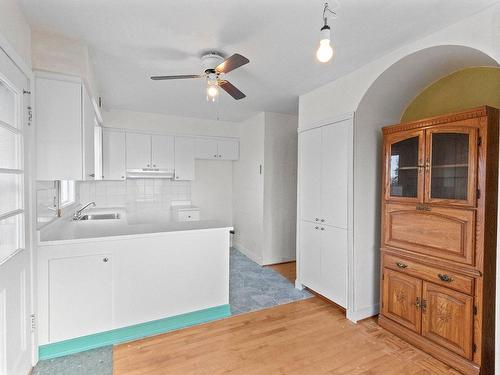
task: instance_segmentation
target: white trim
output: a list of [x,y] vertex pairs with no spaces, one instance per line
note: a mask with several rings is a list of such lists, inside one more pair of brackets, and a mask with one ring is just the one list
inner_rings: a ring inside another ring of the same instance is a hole
[[16,169],[0,168],[0,174],[23,174],[24,172],[24,170],[22,169]]
[[30,81],[33,77],[33,73],[31,68],[27,65],[25,61],[17,52],[12,46],[8,40],[0,32],[0,47],[13,62]]
[[374,304],[376,305],[369,306],[356,311],[348,310],[347,309],[346,315],[347,319],[348,319],[354,323],[356,323],[359,321],[379,314],[379,304]]
[[20,134],[22,133],[20,129],[16,128],[13,126],[1,120],[0,121],[0,128],[2,128],[13,133],[14,134]]
[[156,130],[147,130],[132,128],[119,128],[103,126],[102,127],[103,132],[131,133],[150,135],[157,135],[174,136],[194,138],[198,139],[199,138],[203,139],[224,140],[230,140],[239,141],[241,137],[233,136],[221,136],[201,135],[178,133],[164,132]]
[[25,213],[25,210],[23,209],[15,209],[17,210],[10,211],[6,213],[0,215],[0,220],[4,220],[17,215]]
[[324,119],[307,124],[304,126],[299,126],[298,129],[298,133],[317,128],[329,125],[347,120],[354,119],[354,112],[349,112],[341,114],[325,118]]
[[243,254],[254,262],[261,266],[263,265],[263,262],[261,258],[254,253],[242,246],[234,242],[232,247]]

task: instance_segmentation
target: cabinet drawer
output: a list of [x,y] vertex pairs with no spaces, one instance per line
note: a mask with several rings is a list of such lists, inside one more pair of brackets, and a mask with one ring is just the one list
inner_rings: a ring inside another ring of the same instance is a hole
[[472,295],[474,290],[474,279],[472,278],[449,271],[421,264],[417,262],[384,253],[383,262],[384,267],[398,271],[443,286]]
[[200,211],[196,210],[188,210],[184,211],[180,210],[178,213],[178,221],[199,221],[200,219]]
[[385,208],[384,219],[383,242],[387,246],[404,249],[426,255],[470,265],[474,264],[474,246],[475,212],[472,210],[405,204],[386,203]]

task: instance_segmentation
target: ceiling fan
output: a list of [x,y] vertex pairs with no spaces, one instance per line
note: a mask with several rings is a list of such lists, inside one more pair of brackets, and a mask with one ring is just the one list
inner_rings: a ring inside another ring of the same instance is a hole
[[224,79],[224,75],[250,62],[249,59],[239,54],[234,54],[225,60],[220,54],[214,52],[202,56],[201,59],[203,67],[205,68],[204,73],[197,75],[181,75],[159,76],[152,76],[151,80],[171,80],[184,79],[205,78],[207,81],[207,100],[212,101],[216,101],[220,87],[235,99],[238,100],[245,98],[247,96],[228,81]]

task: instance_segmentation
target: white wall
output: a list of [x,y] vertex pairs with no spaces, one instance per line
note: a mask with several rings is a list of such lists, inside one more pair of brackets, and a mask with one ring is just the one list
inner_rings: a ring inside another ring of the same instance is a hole
[[297,116],[265,112],[265,133],[264,137],[265,147],[264,170],[264,237],[266,241],[263,263],[268,264],[278,263],[295,260],[296,256],[296,217],[297,209],[296,205],[297,187],[297,147],[298,136],[297,132],[298,120]]
[[31,39],[32,55],[32,66],[34,70],[38,70],[58,73],[77,76],[83,79],[88,86],[93,96],[98,98],[99,94],[99,90],[90,60],[88,46],[80,40],[72,39],[62,35],[39,30],[33,30]]
[[31,66],[31,29],[16,0],[0,0],[0,36],[6,39],[11,46],[22,59],[27,66]]
[[233,164],[233,223],[235,232],[233,240],[234,246],[257,263],[263,264],[263,206],[264,188],[263,181],[264,175],[260,173],[260,166],[264,166],[265,113],[261,113],[243,122],[239,126],[240,148],[240,159]]

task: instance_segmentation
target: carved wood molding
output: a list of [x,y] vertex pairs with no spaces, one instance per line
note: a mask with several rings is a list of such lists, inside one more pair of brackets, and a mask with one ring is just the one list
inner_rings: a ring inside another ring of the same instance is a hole
[[457,113],[450,115],[442,115],[425,119],[412,122],[397,124],[386,127],[383,128],[383,134],[389,134],[398,132],[403,131],[416,129],[424,127],[465,120],[487,116],[489,107],[485,106],[480,107]]

